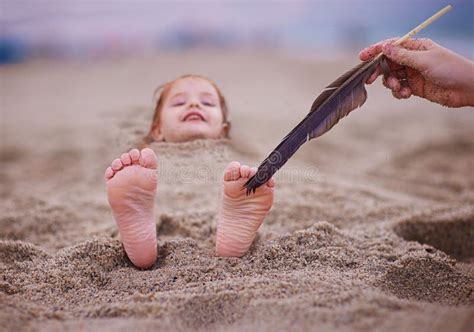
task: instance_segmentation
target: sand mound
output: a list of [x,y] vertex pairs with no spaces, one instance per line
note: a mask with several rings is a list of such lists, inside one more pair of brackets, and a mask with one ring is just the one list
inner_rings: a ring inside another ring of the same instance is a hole
[[[255,166],[305,113],[317,89],[324,87],[348,63],[321,61],[307,62],[273,56],[228,54],[221,56],[196,52],[192,57],[171,55],[78,66],[44,62],[19,65],[3,72],[5,79],[15,81],[2,92],[7,113],[6,140],[0,149],[0,325],[5,330],[195,331],[288,330],[353,331],[471,331],[474,324],[474,287],[473,252],[474,188],[472,180],[474,114],[472,110],[444,111],[422,100],[393,101],[382,88],[370,87],[368,103],[325,136],[304,146],[276,176],[276,201],[248,254],[241,258],[219,258],[214,255],[216,216],[219,207],[223,170],[233,159]],[[136,145],[147,130],[153,109],[141,106],[156,86],[156,77],[170,78],[182,73],[183,60],[196,71],[218,80],[231,103],[233,130],[231,140],[197,141],[179,144],[155,143],[150,146],[157,152],[159,181],[156,206],[159,259],[150,270],[134,269],[124,252],[106,200],[103,172],[111,160]],[[78,86],[89,86],[92,82],[108,88],[96,93],[76,88],[60,95],[51,86],[67,87],[71,77],[77,77]],[[125,68],[143,69],[134,81],[120,74]],[[32,93],[37,116],[31,114],[31,98],[24,98],[25,91]],[[30,78],[46,84],[40,91]],[[56,104],[70,107],[58,111]]]
[[[336,326],[375,326],[382,321],[386,310],[405,311],[418,310],[423,314],[431,314],[438,306],[426,306],[423,301],[448,305],[473,305],[472,288],[473,278],[457,270],[452,259],[430,247],[398,241],[396,235],[387,230],[361,238],[356,234],[340,230],[327,222],[315,222],[312,227],[266,241],[261,238],[244,258],[225,259],[213,257],[212,241],[187,237],[177,233],[175,239],[159,242],[160,257],[153,269],[145,271],[134,269],[124,254],[119,240],[100,238],[61,250],[51,256],[35,247],[21,242],[1,241],[2,272],[4,279],[1,290],[13,298],[30,300],[16,302],[14,307],[29,312],[27,318],[56,319],[62,320],[102,318],[158,318],[173,322],[183,329],[233,326],[245,322],[258,321],[261,327],[279,320],[286,324],[289,317],[302,320],[303,326],[319,319]],[[302,310],[317,315],[308,320],[302,317]],[[417,301],[407,306],[403,299]]]

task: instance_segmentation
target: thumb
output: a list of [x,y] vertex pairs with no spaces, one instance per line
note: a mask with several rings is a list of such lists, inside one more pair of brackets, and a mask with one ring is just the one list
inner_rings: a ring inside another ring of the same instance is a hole
[[385,44],[382,48],[383,53],[391,60],[401,65],[410,67],[415,69],[420,70],[424,67],[424,63],[426,59],[424,61],[422,52],[415,50],[409,50],[404,48],[397,45],[389,44]]

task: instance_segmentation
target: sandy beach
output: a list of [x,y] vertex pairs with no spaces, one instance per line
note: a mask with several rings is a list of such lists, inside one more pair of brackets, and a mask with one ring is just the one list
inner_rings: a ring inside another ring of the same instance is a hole
[[[418,98],[398,101],[379,82],[369,87],[367,104],[344,119],[327,134],[304,145],[276,176],[275,202],[250,251],[242,258],[217,258],[214,253],[216,222],[224,167],[233,159],[256,166],[305,115],[314,99],[327,84],[357,63],[356,57],[326,59],[267,53],[198,51],[154,54],[89,62],[41,60],[1,67],[0,226],[0,330],[11,331],[290,331],[473,331],[474,319],[474,108],[448,109]],[[200,140],[180,144],[152,143],[159,159],[159,181],[156,206],[159,257],[153,269],[137,270],[126,257],[107,201],[103,177],[106,167],[115,158],[137,144],[148,128],[153,114],[153,92],[160,84],[185,73],[204,74],[217,82],[229,102],[232,125],[230,140]]]

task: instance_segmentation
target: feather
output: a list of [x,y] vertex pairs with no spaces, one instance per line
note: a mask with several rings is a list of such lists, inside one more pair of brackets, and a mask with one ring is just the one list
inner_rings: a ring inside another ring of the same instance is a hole
[[386,60],[384,56],[380,56],[373,59],[361,63],[341,76],[332,83],[327,86],[312,104],[310,111],[307,115],[289,134],[285,136],[281,142],[260,165],[255,175],[248,180],[244,186],[247,190],[247,195],[256,190],[260,186],[267,182],[289,159],[303,144],[309,140],[320,136],[328,131],[342,118],[346,116],[353,110],[363,105],[367,98],[367,93],[365,89],[365,82],[368,78],[376,69],[377,65]]
[[[363,105],[367,98],[367,94],[364,84],[368,77],[375,71],[378,64],[386,71],[387,65],[385,57],[380,53],[374,59],[363,62],[341,76],[335,81],[326,87],[314,102],[308,114],[282,141],[259,166],[256,174],[247,181],[244,186],[247,190],[247,196],[269,180],[275,172],[279,170],[298,149],[303,144],[307,141],[322,135],[328,131],[342,118],[348,115],[352,110]],[[448,5],[440,10],[403,36],[393,44],[399,45],[432,23],[451,10],[454,6]]]

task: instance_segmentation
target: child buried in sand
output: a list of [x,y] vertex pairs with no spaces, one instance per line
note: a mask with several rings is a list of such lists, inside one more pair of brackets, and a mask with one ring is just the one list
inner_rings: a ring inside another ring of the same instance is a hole
[[[155,263],[157,256],[156,226],[154,216],[154,202],[157,185],[157,157],[152,149],[146,147],[140,151],[135,149],[123,154],[119,158],[112,161],[105,174],[108,198],[126,252],[129,258],[136,267],[143,268],[150,267]],[[183,142],[199,139],[216,139],[228,136],[230,124],[227,120],[227,109],[225,100],[217,86],[211,81],[203,77],[195,75],[185,75],[162,86],[161,94],[157,102],[151,128],[144,141],[149,144],[154,141]],[[258,229],[273,203],[274,181],[270,180],[250,196],[246,196],[246,191],[242,189],[245,182],[256,173],[256,168],[252,168],[235,161],[227,165],[224,174],[222,199],[217,226],[216,255],[240,257],[247,252],[256,235]]]

